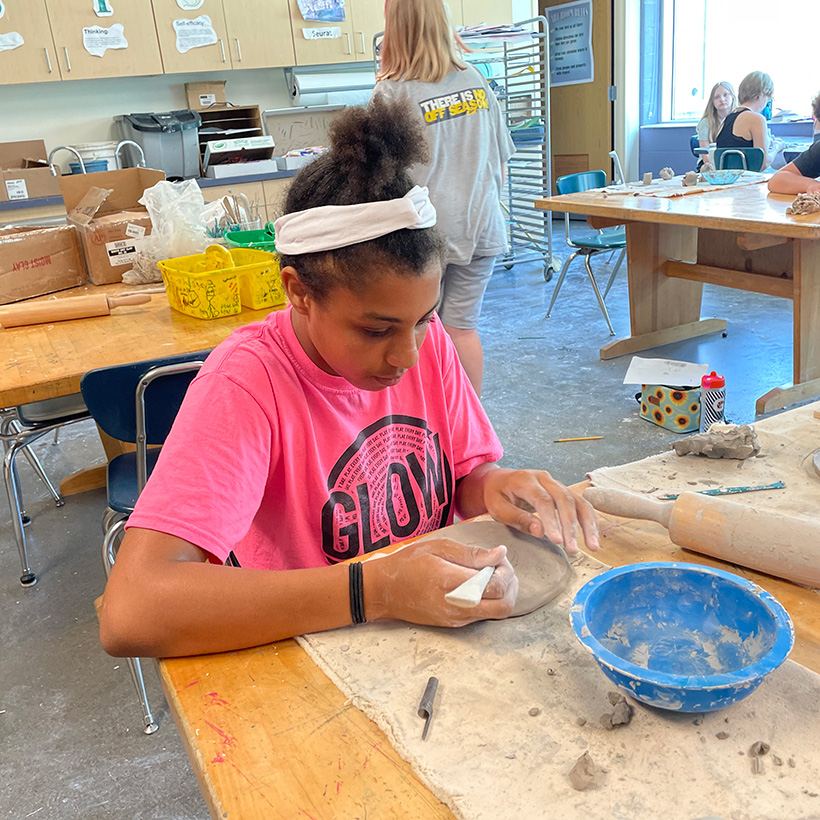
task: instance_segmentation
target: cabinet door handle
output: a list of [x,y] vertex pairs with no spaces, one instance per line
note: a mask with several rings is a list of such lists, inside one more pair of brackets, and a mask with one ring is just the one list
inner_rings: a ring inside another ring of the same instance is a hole
[[345,33],[347,49],[344,53],[349,55],[352,54],[351,39],[350,34],[346,32]]
[[72,69],[71,66],[68,50],[66,46],[63,47],[65,60],[68,72],[71,72]]
[[48,72],[48,74],[53,73],[53,69],[48,49],[44,47],[45,56],[47,64]]
[[242,57],[241,46],[239,38],[235,38],[236,47],[237,49],[238,61],[240,62],[242,61]]
[[222,63],[226,62],[226,55],[223,41],[220,37],[219,42],[220,47],[221,51]]
[[361,46],[361,53],[364,54],[366,53],[364,35],[362,31],[358,32],[360,40]]

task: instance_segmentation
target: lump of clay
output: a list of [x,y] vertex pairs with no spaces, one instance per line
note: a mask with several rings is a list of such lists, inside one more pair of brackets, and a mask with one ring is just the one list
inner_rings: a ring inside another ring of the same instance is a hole
[[659,175],[662,180],[671,180],[674,176],[674,170],[670,167],[665,167],[660,170]]
[[592,760],[588,752],[584,752],[578,759],[569,773],[569,779],[573,788],[579,791],[584,790],[594,782],[600,772]]
[[808,214],[820,211],[820,193],[800,193],[795,198],[791,205],[786,210],[786,214],[791,215]]
[[697,184],[699,179],[697,171],[689,171],[683,176],[682,181],[683,186],[689,187],[693,186]]
[[670,448],[675,450],[677,455],[682,456],[687,454],[702,455],[712,458],[728,458],[742,460],[758,454],[761,448],[759,441],[752,426],[714,423],[708,432],[695,434],[684,439],[671,443]]
[[601,714],[600,721],[603,727],[607,729],[612,729],[618,726],[628,725],[630,723],[634,713],[634,709],[624,696],[617,692],[610,692],[608,696],[609,701],[614,707],[612,713]]
[[707,160],[702,163],[700,168],[701,174],[715,171],[716,169],[713,163]]

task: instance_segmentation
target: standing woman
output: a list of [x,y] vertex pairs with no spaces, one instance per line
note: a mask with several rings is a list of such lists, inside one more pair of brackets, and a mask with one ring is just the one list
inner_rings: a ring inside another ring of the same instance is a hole
[[771,151],[769,135],[766,119],[761,113],[773,97],[773,83],[769,75],[759,71],[748,74],[741,82],[738,91],[739,107],[727,116],[717,137],[716,142],[718,148],[735,148],[754,147],[761,148],[765,154],[762,168],[768,167],[777,151]]
[[494,267],[496,256],[507,249],[505,221],[499,204],[505,165],[515,151],[499,105],[482,74],[459,58],[452,26],[442,0],[386,0],[381,69],[373,97],[399,101],[408,106],[423,125],[424,134],[430,149],[430,161],[413,167],[410,174],[417,185],[427,186],[438,215],[438,227],[446,238],[445,269],[438,312],[442,322],[453,341],[461,363],[476,393],[480,396],[483,374],[483,351],[477,328],[484,294]]
[[726,117],[734,108],[736,104],[736,96],[732,85],[725,81],[716,83],[713,87],[704,113],[696,128],[700,148],[707,148],[709,144],[715,142],[718,133]]

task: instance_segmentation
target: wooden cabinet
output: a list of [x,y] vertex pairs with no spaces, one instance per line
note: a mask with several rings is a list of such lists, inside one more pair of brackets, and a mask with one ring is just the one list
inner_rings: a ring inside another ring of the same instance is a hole
[[201,190],[206,203],[213,202],[225,196],[234,195],[238,196],[242,195],[246,196],[250,205],[256,208],[262,219],[263,226],[268,219],[263,186],[263,181],[237,184],[201,187]]
[[178,73],[227,69],[232,67],[227,42],[227,30],[222,0],[204,0],[203,4],[195,10],[183,11],[175,0],[153,0],[153,10],[165,73]]
[[[345,5],[346,21],[338,22],[304,21],[296,0],[289,0],[292,34],[296,65],[313,65],[356,62],[356,57],[353,47],[353,26],[349,9],[349,0]],[[304,31],[309,31],[314,30],[335,34],[340,32],[340,36],[324,37],[310,40]]]
[[233,68],[257,68],[287,66],[294,66],[295,58],[288,6],[288,0],[227,0],[224,4],[224,9],[229,47]]
[[272,222],[276,220],[284,211],[284,202],[288,188],[292,181],[292,177],[286,177],[277,179],[263,180],[264,199],[267,213],[267,218]]
[[[0,84],[12,84],[30,82],[41,82],[61,79],[55,55],[54,45],[45,4],[45,0],[3,0],[6,11],[0,22]],[[21,44],[15,47],[10,47],[21,40]]]
[[[113,2],[113,16],[99,17],[94,12],[92,3],[87,0],[45,0],[57,54],[57,61],[63,79],[81,79],[156,74],[162,74],[162,66],[151,4],[151,0],[133,0]],[[127,44],[125,48],[111,48],[99,44],[103,42],[116,43],[119,38],[111,36],[110,30],[117,25],[122,26],[122,36]],[[109,35],[95,34],[95,28],[109,30]]]
[[353,27],[353,42],[355,58],[358,61],[373,61],[373,39],[376,34],[384,30],[384,0],[350,0],[345,6],[350,8]]

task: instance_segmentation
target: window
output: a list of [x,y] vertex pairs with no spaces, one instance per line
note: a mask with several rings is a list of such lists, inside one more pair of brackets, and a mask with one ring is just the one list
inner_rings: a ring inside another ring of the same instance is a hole
[[[705,108],[708,94],[715,83],[728,80],[736,90],[743,77],[752,71],[759,70],[771,75],[775,88],[773,110],[805,118],[811,114],[811,100],[820,90],[820,75],[811,69],[817,50],[817,31],[820,24],[820,2],[816,0],[783,0],[776,4],[769,0],[643,0],[645,55],[655,62],[656,83],[646,82],[649,74],[644,68],[643,123],[700,119]],[[647,31],[646,20],[659,17],[660,25]],[[660,48],[655,59],[655,51],[646,45],[653,38]]]

